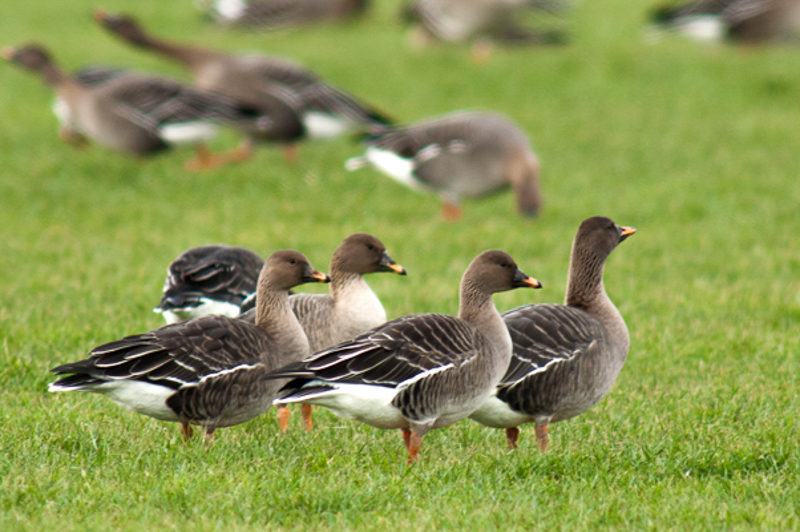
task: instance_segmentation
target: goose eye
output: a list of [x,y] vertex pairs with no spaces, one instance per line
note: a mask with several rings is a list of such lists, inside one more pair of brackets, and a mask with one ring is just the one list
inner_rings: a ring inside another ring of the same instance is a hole
[[375,246],[371,244],[367,244],[367,249],[371,251],[375,250]]
[[298,262],[294,259],[290,259],[289,262],[290,264],[294,265]]

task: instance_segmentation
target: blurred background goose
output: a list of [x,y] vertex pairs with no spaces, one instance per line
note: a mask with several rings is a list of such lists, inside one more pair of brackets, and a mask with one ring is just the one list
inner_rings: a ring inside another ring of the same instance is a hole
[[505,429],[509,447],[516,448],[520,424],[535,422],[537,440],[542,451],[547,448],[548,425],[580,415],[594,406],[609,392],[626,359],[629,348],[629,335],[624,319],[605,292],[603,281],[604,263],[617,245],[635,232],[633,228],[619,226],[606,217],[594,217],[586,220],[580,225],[572,247],[565,305],[541,304],[522,306],[504,313],[503,318],[509,329],[514,346],[511,362],[505,375],[492,395],[469,417],[486,426]]
[[217,314],[233,317],[240,315],[240,308],[245,299],[256,291],[258,277],[264,263],[263,259],[256,253],[246,248],[222,245],[206,245],[192,248],[183,252],[169,265],[160,303],[154,311],[162,314],[168,324],[209,314]]
[[402,126],[387,128],[385,132],[373,135],[367,142],[368,146],[363,156],[349,159],[345,165],[350,171],[365,166],[372,166],[401,183],[413,189],[438,194],[443,202],[442,216],[449,221],[461,217],[461,197],[480,197],[510,186],[515,193],[518,211],[525,216],[535,216],[541,207],[542,199],[539,182],[540,163],[524,133],[514,124],[499,114],[486,112],[460,111]]
[[440,314],[418,314],[398,318],[345,342],[276,371],[271,377],[292,379],[278,394],[276,403],[308,403],[324,406],[340,416],[385,429],[401,429],[409,464],[417,459],[423,437],[429,430],[446,426],[466,417],[486,399],[508,367],[512,346],[508,331],[492,301],[492,294],[521,287],[541,287],[540,283],[523,273],[509,255],[501,251],[493,250],[482,253],[472,261],[461,280],[458,318]]
[[674,31],[701,41],[717,42],[724,39],[752,43],[796,39],[800,25],[800,0],[701,0],[682,4],[656,7],[651,14],[652,30]]
[[339,135],[351,128],[369,129],[385,125],[390,121],[351,96],[325,82],[314,73],[298,64],[283,58],[256,54],[236,54],[169,42],[147,34],[133,17],[126,15],[114,15],[98,9],[94,16],[105,28],[135,46],[155,52],[183,64],[191,71],[196,85],[202,89],[221,93],[241,103],[255,108],[271,118],[271,128],[266,131],[251,131],[248,140],[244,145],[227,156],[231,160],[241,160],[250,157],[254,141],[269,141],[283,143],[288,146],[285,155],[290,161],[296,157],[294,143],[306,137],[325,138]]
[[198,157],[186,164],[188,169],[201,169],[211,167],[211,156],[203,145],[216,135],[219,124],[245,124],[257,130],[267,125],[261,116],[227,97],[198,90],[171,79],[136,74],[116,73],[93,83],[80,83],[56,66],[45,47],[37,44],[31,44],[20,48],[5,47],[1,52],[4,58],[26,69],[39,74],[45,83],[53,88],[57,96],[54,111],[61,122],[61,135],[65,140],[77,142],[87,138],[107,147],[139,156],[156,153],[178,144],[198,145]]
[[217,23],[224,25],[272,30],[300,26],[323,21],[340,21],[360,17],[368,7],[368,0],[258,0],[250,2],[243,0],[215,0],[201,5]]
[[269,409],[281,383],[263,378],[269,372],[309,355],[308,341],[288,302],[289,289],[305,282],[330,282],[329,277],[312,268],[303,254],[290,250],[281,250],[271,255],[265,263],[258,280],[259,299],[255,324],[218,315],[210,315],[166,326],[144,334],[135,335],[94,348],[87,359],[53,368],[60,377],[48,387],[51,392],[78,390],[104,394],[118,404],[135,412],[165,421],[180,422],[183,436],[188,439],[192,434],[191,424],[203,427],[207,444],[212,444],[215,429],[243,423]]
[[416,25],[417,32],[412,36],[414,44],[423,44],[432,40],[448,42],[473,42],[472,55],[474,60],[479,63],[486,61],[491,54],[492,42],[498,41],[516,44],[558,44],[565,41],[565,34],[560,31],[535,31],[518,24],[523,17],[532,10],[554,12],[566,7],[557,1],[507,0],[416,0],[406,5],[403,10],[403,19]]

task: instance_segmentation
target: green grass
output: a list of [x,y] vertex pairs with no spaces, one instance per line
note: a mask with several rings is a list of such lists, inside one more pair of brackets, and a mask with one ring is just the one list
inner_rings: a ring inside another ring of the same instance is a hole
[[[245,164],[194,175],[182,171],[186,150],[139,162],[98,147],[77,153],[56,138],[50,92],[31,76],[3,63],[0,97],[0,390],[0,530],[58,530],[468,529],[800,529],[799,418],[800,222],[800,135],[800,50],[793,48],[702,47],[673,38],[646,46],[639,37],[648,2],[582,2],[570,18],[571,44],[559,48],[497,50],[489,64],[477,68],[462,48],[447,46],[411,52],[395,19],[396,2],[381,2],[364,22],[276,34],[229,33],[204,26],[188,1],[115,1],[104,7],[133,6],[153,30],[227,49],[261,50],[292,56],[405,122],[466,107],[497,110],[515,119],[531,137],[543,161],[544,212],[537,221],[522,220],[513,211],[509,193],[467,204],[462,222],[441,224],[438,199],[409,191],[368,169],[348,174],[341,165],[360,149],[348,139],[303,145],[298,164],[286,165],[277,150],[263,149]],[[528,302],[562,301],[570,243],[580,220],[599,213],[639,229],[609,258],[605,286],[628,322],[632,343],[629,359],[610,395],[591,412],[551,428],[551,451],[536,450],[530,427],[524,427],[520,451],[508,452],[502,433],[466,421],[426,436],[420,463],[407,468],[399,435],[343,421],[319,411],[316,431],[303,433],[296,418],[289,434],[278,434],[274,412],[219,433],[214,449],[181,442],[176,426],[129,413],[100,396],[46,393],[53,366],[81,358],[97,344],[161,325],[150,309],[157,303],[167,263],[188,246],[217,242],[247,246],[265,255],[284,246],[299,249],[323,270],[335,246],[354,230],[377,233],[410,276],[375,275],[369,279],[391,317],[416,312],[455,312],[458,279],[469,260],[487,247],[508,250],[546,289],[500,294],[495,299],[501,311]],[[94,26],[88,15],[97,2],[4,0],[0,9],[0,45],[44,41],[68,69],[100,61],[185,76],[177,67],[125,47]],[[214,148],[233,147],[239,140],[229,133]]]

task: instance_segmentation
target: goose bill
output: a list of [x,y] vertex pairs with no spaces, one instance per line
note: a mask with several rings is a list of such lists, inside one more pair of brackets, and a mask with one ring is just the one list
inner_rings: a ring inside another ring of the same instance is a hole
[[407,273],[405,269],[400,265],[395,262],[386,252],[384,252],[380,261],[379,266],[383,268],[387,271],[393,272],[399,275],[406,275]]

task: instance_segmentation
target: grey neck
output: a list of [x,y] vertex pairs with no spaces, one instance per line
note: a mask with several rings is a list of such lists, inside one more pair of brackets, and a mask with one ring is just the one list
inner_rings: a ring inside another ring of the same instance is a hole
[[310,351],[308,340],[289,303],[288,290],[275,290],[260,283],[258,289],[255,324],[261,329],[283,350],[295,352],[299,349],[305,357]]

